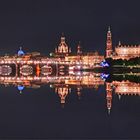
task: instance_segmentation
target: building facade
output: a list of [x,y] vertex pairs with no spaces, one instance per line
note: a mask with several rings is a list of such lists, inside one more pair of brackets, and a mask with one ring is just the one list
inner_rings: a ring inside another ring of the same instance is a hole
[[112,42],[112,37],[110,28],[109,27],[107,34],[106,49],[106,58],[121,59],[127,59],[127,60],[131,58],[138,57],[140,57],[140,45],[122,45],[119,41],[119,43],[115,48],[113,51]]
[[62,34],[60,43],[56,49],[55,47],[55,56],[59,57],[63,57],[68,56],[71,52],[71,48],[69,47],[68,46],[66,42],[65,43],[65,38],[63,34]]

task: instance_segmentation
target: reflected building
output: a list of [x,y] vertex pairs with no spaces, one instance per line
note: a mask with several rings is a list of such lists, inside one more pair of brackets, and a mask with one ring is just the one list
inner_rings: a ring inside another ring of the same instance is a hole
[[112,107],[112,100],[113,92],[119,96],[119,100],[122,95],[125,95],[123,96],[128,95],[139,95],[140,97],[140,83],[135,83],[128,81],[120,81],[122,82],[116,81],[114,81],[111,83],[106,82],[106,93],[107,107],[109,114]]
[[106,102],[108,103],[106,103],[108,111],[109,115],[112,107],[112,83],[106,83]]
[[134,83],[127,81],[117,82],[119,81],[115,81],[111,83],[115,86],[115,93],[121,95],[140,95],[140,83]]
[[110,114],[112,107],[113,95],[116,94],[120,97],[120,96],[125,95],[123,96],[130,95],[140,95],[140,83],[133,83],[129,81],[124,81],[118,82],[120,81],[114,81],[110,83],[108,82],[106,82],[101,78],[99,73],[87,72],[81,72],[77,71],[79,72],[68,73],[64,75],[43,75],[39,76],[33,75],[33,76],[26,74],[24,75],[23,73],[22,75],[17,77],[17,76],[11,77],[13,76],[0,76],[0,84],[7,86],[9,85],[14,86],[16,86],[20,92],[20,93],[26,88],[39,88],[43,85],[49,84],[51,85],[49,86],[54,88],[54,90],[60,98],[60,103],[61,103],[63,107],[65,103],[68,96],[71,92],[72,89],[75,89],[78,96],[78,98],[80,98],[82,90],[82,89],[86,88],[90,88],[95,89],[97,90],[99,86],[104,86],[105,83],[106,89],[106,107],[108,111],[109,115]]

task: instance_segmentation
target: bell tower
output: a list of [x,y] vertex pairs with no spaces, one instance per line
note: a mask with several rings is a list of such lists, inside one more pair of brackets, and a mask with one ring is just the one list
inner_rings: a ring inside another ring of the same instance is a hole
[[107,37],[106,46],[106,58],[112,57],[113,50],[112,47],[112,37],[110,27],[108,27]]

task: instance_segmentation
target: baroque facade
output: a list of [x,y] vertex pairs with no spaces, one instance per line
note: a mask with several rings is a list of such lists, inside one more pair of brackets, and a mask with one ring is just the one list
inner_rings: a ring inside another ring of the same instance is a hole
[[131,58],[138,57],[140,56],[140,45],[123,45],[119,42],[120,43],[116,46],[114,51],[113,52],[112,39],[112,35],[109,27],[107,34],[106,49],[106,58],[109,58],[110,57],[114,59],[127,59],[127,60]]

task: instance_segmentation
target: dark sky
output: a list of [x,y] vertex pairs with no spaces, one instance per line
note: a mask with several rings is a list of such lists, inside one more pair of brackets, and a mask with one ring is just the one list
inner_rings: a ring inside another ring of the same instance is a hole
[[113,42],[115,46],[120,39],[124,44],[140,44],[139,38],[140,34],[140,29],[139,27],[140,23],[139,8],[140,2],[133,0],[134,1],[118,0],[105,0],[107,1],[99,0],[11,0],[0,0],[0,46],[1,54],[8,53],[15,53],[20,45],[23,45],[26,52],[35,51],[39,51],[44,54],[49,54],[50,51],[53,51],[55,46],[57,46],[60,39],[61,34],[63,31],[66,37],[68,45],[75,51],[77,43],[80,40],[85,51],[91,51],[98,50],[102,54],[104,54],[105,48],[106,34],[108,26],[110,26],[113,34]]

